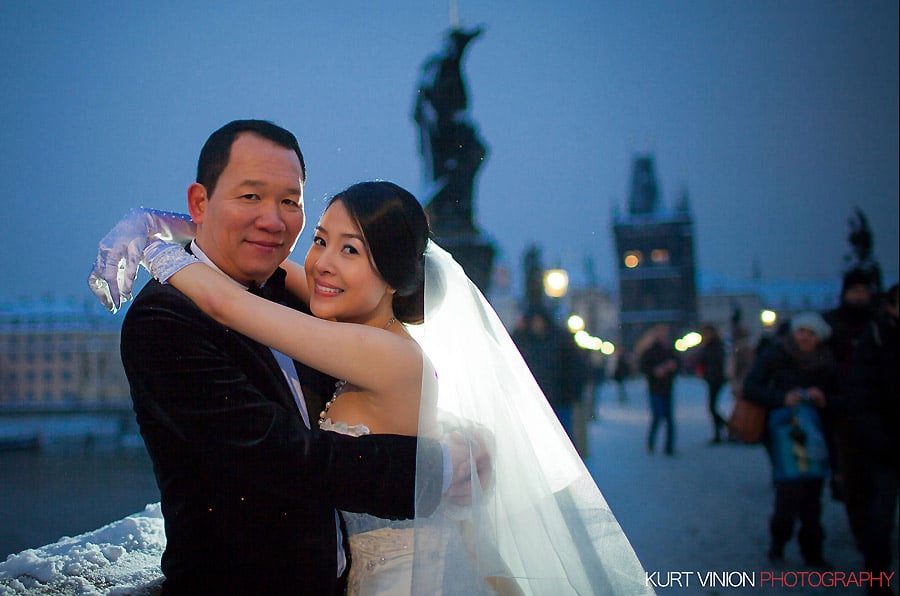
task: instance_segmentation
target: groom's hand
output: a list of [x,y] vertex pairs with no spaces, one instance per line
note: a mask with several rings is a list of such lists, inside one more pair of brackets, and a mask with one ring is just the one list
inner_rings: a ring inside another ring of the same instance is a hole
[[472,504],[473,486],[477,486],[476,491],[481,492],[490,486],[493,474],[492,456],[489,449],[490,441],[487,435],[468,430],[464,433],[456,430],[444,438],[450,452],[452,463],[452,476],[450,485],[445,494],[448,501],[455,505],[464,506]]

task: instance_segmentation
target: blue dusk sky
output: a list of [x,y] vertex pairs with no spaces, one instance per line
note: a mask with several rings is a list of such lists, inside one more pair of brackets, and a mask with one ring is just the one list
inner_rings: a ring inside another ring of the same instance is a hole
[[[625,207],[633,156],[646,152],[654,155],[663,204],[669,206],[686,189],[695,218],[696,250],[700,270],[739,280],[750,278],[754,261],[765,279],[809,280],[837,278],[847,249],[847,221],[857,206],[867,214],[874,229],[876,254],[889,281],[898,278],[898,7],[896,0],[491,1],[457,1],[462,26],[484,25],[485,33],[470,46],[465,60],[471,115],[491,151],[476,181],[476,223],[497,243],[499,262],[518,278],[522,253],[530,242],[541,245],[546,265],[562,265],[578,276],[586,256],[592,256],[600,279],[611,284],[615,266],[610,226],[614,206]],[[85,281],[99,238],[133,205],[184,211],[198,152],[209,133],[232,118],[264,118],[285,126],[297,134],[308,163],[307,220],[316,221],[326,197],[359,179],[391,179],[418,194],[426,187],[411,112],[423,61],[441,48],[452,10],[445,0],[369,0],[218,2],[73,2],[6,0],[0,3],[0,111],[0,193],[3,211],[0,251],[4,284],[0,296],[89,296]],[[302,261],[313,225],[308,224],[294,257]]]

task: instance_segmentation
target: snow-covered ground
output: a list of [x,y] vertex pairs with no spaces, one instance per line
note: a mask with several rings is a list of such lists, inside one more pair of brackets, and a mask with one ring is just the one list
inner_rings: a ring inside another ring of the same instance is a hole
[[[864,594],[860,588],[829,587],[809,588],[761,585],[761,573],[807,572],[794,542],[788,547],[786,567],[775,570],[764,555],[768,545],[767,522],[773,496],[767,459],[762,448],[728,444],[709,446],[710,426],[706,410],[704,384],[695,378],[680,378],[676,385],[677,454],[673,457],[646,454],[645,437],[648,415],[644,384],[638,380],[627,383],[628,401],[620,404],[611,383],[604,388],[596,420],[589,424],[590,456],[585,460],[648,573],[654,574],[660,595],[745,593],[791,595],[822,594]],[[9,556],[0,566],[0,595],[36,594],[151,595],[159,584],[159,558],[166,542],[158,505],[150,504],[147,509],[86,534]],[[831,500],[826,492],[822,519],[827,533],[824,553],[839,573],[850,574],[861,571],[862,562],[853,545],[842,505]],[[705,587],[700,583],[712,573],[727,580],[726,586]],[[721,410],[727,413],[732,405],[724,391]],[[892,584],[897,589],[896,573]]]
[[160,558],[165,547],[163,519],[158,504],[149,504],[144,511],[113,522],[96,530],[74,537],[64,537],[55,543],[8,556],[5,562],[0,564],[0,595],[26,594],[33,595],[80,595],[143,596],[157,593],[162,582]]

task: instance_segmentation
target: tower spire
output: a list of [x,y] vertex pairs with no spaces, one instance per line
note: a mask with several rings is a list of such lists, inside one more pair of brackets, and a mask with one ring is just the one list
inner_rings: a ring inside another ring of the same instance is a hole
[[631,193],[629,199],[629,213],[633,215],[643,215],[656,213],[658,206],[658,188],[654,168],[654,164],[652,155],[645,154],[636,156],[633,161],[632,168]]
[[449,24],[451,29],[455,29],[459,28],[458,4],[457,0],[449,0],[448,4],[449,14]]

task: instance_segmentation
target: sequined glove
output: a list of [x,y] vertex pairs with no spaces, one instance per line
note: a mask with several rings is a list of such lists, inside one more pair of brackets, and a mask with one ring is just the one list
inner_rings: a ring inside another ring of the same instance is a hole
[[97,258],[88,279],[89,286],[103,306],[114,313],[119,309],[122,303],[132,298],[132,291],[144,250],[154,239],[169,243],[185,244],[195,237],[196,226],[186,215],[152,209],[136,208],[128,212],[99,243]]
[[172,275],[188,265],[199,262],[195,256],[185,251],[183,246],[158,240],[154,240],[144,249],[141,264],[148,270],[152,277],[165,284]]

